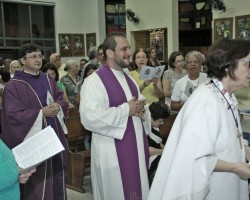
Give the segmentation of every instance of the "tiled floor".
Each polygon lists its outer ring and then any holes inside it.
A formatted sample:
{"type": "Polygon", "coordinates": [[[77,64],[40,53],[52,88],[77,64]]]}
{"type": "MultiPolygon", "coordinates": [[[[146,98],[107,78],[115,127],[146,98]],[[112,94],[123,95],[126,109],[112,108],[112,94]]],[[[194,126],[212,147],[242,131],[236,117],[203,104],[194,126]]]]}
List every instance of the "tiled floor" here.
{"type": "Polygon", "coordinates": [[[74,191],[75,190],[67,189],[67,192],[68,200],[93,200],[92,189],[91,184],[91,180],[90,175],[84,177],[84,181],[83,186],[86,191],[86,193],[82,193],[74,191]]]}

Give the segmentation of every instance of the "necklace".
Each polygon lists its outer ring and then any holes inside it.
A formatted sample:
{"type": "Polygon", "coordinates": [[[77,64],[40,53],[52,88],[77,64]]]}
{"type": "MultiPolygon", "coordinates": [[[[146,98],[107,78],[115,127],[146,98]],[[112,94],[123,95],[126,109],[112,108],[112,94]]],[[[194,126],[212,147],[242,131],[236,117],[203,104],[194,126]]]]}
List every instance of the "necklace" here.
{"type": "Polygon", "coordinates": [[[194,91],[199,85],[200,79],[200,75],[197,79],[193,80],[191,80],[188,76],[189,81],[187,82],[189,82],[191,87],[189,87],[188,91],[190,95],[194,92],[194,91]]]}
{"type": "Polygon", "coordinates": [[[229,102],[230,97],[226,90],[225,90],[220,82],[216,80],[213,79],[209,82],[211,83],[216,87],[227,103],[228,107],[228,109],[230,109],[234,119],[237,130],[237,132],[236,136],[239,140],[241,150],[242,148],[242,141],[241,139],[242,135],[239,130],[238,125],[238,121],[233,109],[229,102]]]}

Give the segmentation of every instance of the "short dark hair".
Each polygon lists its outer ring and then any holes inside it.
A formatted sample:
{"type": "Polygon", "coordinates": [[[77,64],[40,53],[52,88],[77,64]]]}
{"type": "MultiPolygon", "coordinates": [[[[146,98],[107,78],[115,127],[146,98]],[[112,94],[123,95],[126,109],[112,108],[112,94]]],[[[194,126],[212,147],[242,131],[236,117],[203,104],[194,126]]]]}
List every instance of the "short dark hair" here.
{"type": "Polygon", "coordinates": [[[209,48],[208,55],[206,61],[206,65],[208,69],[207,73],[210,78],[214,77],[219,79],[220,80],[228,74],[231,79],[236,80],[235,73],[234,75],[234,70],[237,68],[239,60],[247,56],[250,52],[250,42],[249,40],[237,39],[221,39],[216,42],[209,48]],[[227,71],[225,70],[228,69],[227,71]]]}
{"type": "Polygon", "coordinates": [[[59,74],[57,68],[54,64],[49,62],[50,63],[46,63],[43,67],[42,70],[45,74],[48,70],[53,70],[54,71],[56,75],[55,78],[56,82],[59,81],[59,74]]]}
{"type": "Polygon", "coordinates": [[[174,64],[177,56],[181,56],[182,54],[183,58],[185,57],[183,56],[182,52],[178,51],[173,51],[170,55],[168,61],[169,67],[170,67],[174,69],[175,68],[174,64]]]}
{"type": "Polygon", "coordinates": [[[151,111],[151,116],[153,120],[164,119],[168,118],[170,114],[170,110],[167,104],[162,104],[162,103],[158,101],[159,102],[153,102],[149,107],[150,113],[151,111]]]}
{"type": "Polygon", "coordinates": [[[88,64],[85,69],[84,71],[83,80],[87,77],[87,74],[91,69],[96,70],[97,69],[96,65],[92,64],[88,64]]]}
{"type": "Polygon", "coordinates": [[[42,51],[41,47],[36,44],[32,43],[27,43],[23,45],[19,48],[18,53],[18,58],[22,58],[23,57],[28,53],[36,52],[41,51],[42,53],[42,51]]]}
{"type": "Polygon", "coordinates": [[[0,69],[0,73],[2,81],[5,83],[7,83],[10,79],[10,77],[11,79],[10,74],[5,68],[1,67],[0,69]]]}
{"type": "Polygon", "coordinates": [[[109,34],[108,35],[105,39],[103,43],[103,51],[105,59],[107,59],[106,51],[109,49],[113,51],[115,51],[115,49],[117,45],[115,38],[118,37],[126,38],[126,35],[124,33],[120,32],[113,32],[109,34]]]}

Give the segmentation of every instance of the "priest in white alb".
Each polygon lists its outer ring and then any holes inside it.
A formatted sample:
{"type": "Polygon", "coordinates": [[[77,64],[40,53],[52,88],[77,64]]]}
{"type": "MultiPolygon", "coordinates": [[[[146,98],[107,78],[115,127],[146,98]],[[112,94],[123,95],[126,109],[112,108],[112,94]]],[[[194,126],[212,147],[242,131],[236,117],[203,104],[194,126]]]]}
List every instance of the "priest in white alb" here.
{"type": "Polygon", "coordinates": [[[123,71],[129,65],[131,53],[129,44],[124,34],[120,33],[112,33],[104,40],[103,47],[103,52],[108,62],[87,78],[85,80],[80,93],[80,114],[82,124],[88,129],[92,131],[91,158],[91,175],[94,200],[131,200],[135,199],[140,200],[146,200],[149,192],[148,176],[149,148],[145,132],[142,123],[145,116],[145,109],[146,101],[140,94],[138,86],[132,78],[123,71]]]}

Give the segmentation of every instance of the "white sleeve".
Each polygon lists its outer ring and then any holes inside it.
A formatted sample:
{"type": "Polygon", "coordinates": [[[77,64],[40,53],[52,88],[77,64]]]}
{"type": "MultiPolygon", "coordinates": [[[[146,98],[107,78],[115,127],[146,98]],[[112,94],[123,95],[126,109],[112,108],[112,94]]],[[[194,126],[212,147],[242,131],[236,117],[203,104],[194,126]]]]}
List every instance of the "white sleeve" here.
{"type": "Polygon", "coordinates": [[[182,85],[180,81],[177,81],[177,82],[174,87],[173,92],[172,90],[171,100],[174,101],[180,102],[181,100],[181,93],[182,95],[181,85],[182,85]]]}

